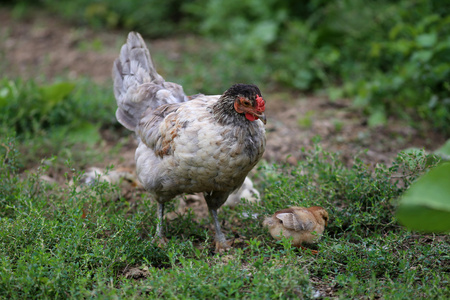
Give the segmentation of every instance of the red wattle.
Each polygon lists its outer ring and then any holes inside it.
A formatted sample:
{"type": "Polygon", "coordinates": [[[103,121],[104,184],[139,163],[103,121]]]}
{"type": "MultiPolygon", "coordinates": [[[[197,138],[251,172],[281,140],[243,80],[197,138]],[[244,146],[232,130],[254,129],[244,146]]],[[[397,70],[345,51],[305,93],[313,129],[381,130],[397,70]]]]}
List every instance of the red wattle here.
{"type": "Polygon", "coordinates": [[[250,121],[254,121],[258,119],[258,117],[254,116],[255,115],[249,113],[245,113],[245,117],[250,121]]]}

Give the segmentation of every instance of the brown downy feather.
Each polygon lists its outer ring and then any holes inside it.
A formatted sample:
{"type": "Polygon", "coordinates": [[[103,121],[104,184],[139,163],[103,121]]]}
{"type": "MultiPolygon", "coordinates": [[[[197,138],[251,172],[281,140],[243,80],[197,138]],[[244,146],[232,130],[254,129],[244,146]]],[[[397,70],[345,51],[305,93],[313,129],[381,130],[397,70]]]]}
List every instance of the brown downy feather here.
{"type": "Polygon", "coordinates": [[[293,246],[301,246],[302,242],[309,243],[316,242],[322,234],[328,222],[328,213],[321,207],[315,206],[310,208],[298,207],[292,207],[275,212],[273,216],[266,218],[263,223],[264,226],[268,227],[270,233],[275,239],[280,240],[282,236],[287,237],[293,237],[293,246]]]}

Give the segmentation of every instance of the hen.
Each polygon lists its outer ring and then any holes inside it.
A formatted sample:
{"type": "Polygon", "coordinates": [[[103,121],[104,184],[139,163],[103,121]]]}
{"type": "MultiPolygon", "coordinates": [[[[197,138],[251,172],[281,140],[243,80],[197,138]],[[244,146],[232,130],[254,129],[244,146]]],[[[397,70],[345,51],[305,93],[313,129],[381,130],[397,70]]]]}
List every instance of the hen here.
{"type": "Polygon", "coordinates": [[[190,97],[186,96],[181,86],[164,80],[156,71],[145,43],[138,33],[131,32],[113,66],[114,93],[118,106],[115,117],[124,127],[135,132],[139,141],[135,155],[137,175],[146,190],[155,198],[158,203],[156,236],[163,244],[166,240],[163,229],[164,204],[179,194],[203,192],[211,215],[213,219],[216,234],[215,238],[217,251],[231,247],[221,230],[216,211],[226,200],[229,194],[241,186],[250,170],[255,166],[262,156],[265,149],[265,102],[257,85],[237,84],[232,86],[221,95],[208,96],[201,94],[190,97]]]}
{"type": "MultiPolygon", "coordinates": [[[[289,238],[292,237],[292,243],[294,246],[303,248],[301,243],[312,243],[319,240],[328,222],[328,213],[322,207],[316,206],[307,208],[301,207],[292,207],[278,211],[272,216],[265,219],[263,223],[264,226],[268,227],[270,233],[275,239],[280,240],[282,236],[289,238]]],[[[312,253],[318,253],[314,249],[312,253]]]]}

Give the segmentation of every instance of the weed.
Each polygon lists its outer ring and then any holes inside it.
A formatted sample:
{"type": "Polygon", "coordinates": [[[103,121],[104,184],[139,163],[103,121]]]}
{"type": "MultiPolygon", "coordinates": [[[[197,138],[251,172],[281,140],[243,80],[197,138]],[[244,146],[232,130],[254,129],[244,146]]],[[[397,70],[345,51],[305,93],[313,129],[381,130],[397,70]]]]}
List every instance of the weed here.
{"type": "Polygon", "coordinates": [[[20,143],[21,150],[26,149],[26,155],[20,155],[21,165],[37,165],[36,157],[44,157],[50,153],[56,156],[60,164],[69,159],[79,162],[78,167],[86,164],[89,158],[96,158],[93,149],[101,141],[100,128],[109,128],[117,123],[113,116],[115,108],[112,93],[94,85],[86,80],[80,80],[76,82],[62,81],[47,85],[38,85],[35,81],[10,80],[6,78],[0,80],[0,136],[14,136],[20,143]]]}

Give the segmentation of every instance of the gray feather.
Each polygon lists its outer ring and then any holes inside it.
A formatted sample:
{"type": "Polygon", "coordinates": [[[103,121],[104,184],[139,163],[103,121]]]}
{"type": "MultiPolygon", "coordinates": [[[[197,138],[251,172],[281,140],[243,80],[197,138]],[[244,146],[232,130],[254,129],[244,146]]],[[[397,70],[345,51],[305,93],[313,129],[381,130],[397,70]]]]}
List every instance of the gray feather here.
{"type": "Polygon", "coordinates": [[[114,63],[112,73],[114,85],[114,93],[118,106],[116,113],[117,120],[126,128],[134,131],[139,123],[146,113],[150,113],[159,106],[166,104],[179,103],[187,101],[188,99],[180,85],[165,81],[156,71],[149,52],[142,37],[138,33],[130,32],[128,36],[126,44],[122,46],[119,57],[114,63]]]}

